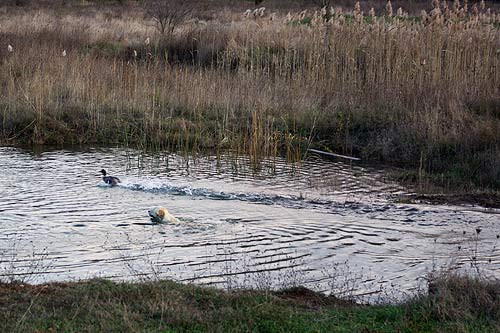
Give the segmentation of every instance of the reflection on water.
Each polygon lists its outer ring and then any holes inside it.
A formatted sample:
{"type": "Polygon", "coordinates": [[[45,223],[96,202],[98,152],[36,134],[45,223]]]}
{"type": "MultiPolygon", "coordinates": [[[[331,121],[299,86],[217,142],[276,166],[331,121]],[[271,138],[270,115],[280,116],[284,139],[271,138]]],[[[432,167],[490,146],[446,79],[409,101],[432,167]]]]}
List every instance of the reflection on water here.
{"type": "Polygon", "coordinates": [[[491,274],[500,275],[500,260],[496,236],[500,231],[499,215],[453,207],[397,204],[390,200],[393,195],[405,192],[403,188],[386,180],[383,171],[354,164],[323,160],[313,154],[300,164],[290,165],[281,160],[267,161],[257,173],[245,159],[205,157],[187,158],[175,154],[145,155],[135,151],[119,149],[92,149],[84,151],[47,151],[36,154],[12,148],[0,148],[0,274],[4,276],[37,271],[33,282],[87,278],[97,276],[126,279],[147,274],[199,283],[272,287],[288,283],[299,283],[323,291],[338,288],[347,274],[364,283],[356,293],[372,292],[381,286],[392,286],[407,292],[418,286],[419,279],[435,266],[451,261],[466,265],[477,247],[481,260],[492,261],[485,266],[491,274]],[[178,225],[151,224],[147,211],[154,206],[164,206],[184,223],[178,225]],[[109,187],[102,183],[98,172],[102,167],[123,180],[119,186],[109,187]],[[337,274],[346,261],[349,273],[337,274]],[[482,228],[479,236],[474,233],[475,228],[482,228]]]}

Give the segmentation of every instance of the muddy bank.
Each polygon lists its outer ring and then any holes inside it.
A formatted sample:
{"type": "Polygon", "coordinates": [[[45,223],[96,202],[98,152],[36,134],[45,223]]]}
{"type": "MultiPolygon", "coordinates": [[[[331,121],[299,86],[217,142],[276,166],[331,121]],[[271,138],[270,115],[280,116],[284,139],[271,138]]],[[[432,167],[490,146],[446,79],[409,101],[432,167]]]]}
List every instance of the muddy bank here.
{"type": "Polygon", "coordinates": [[[440,205],[470,206],[474,207],[494,209],[500,209],[500,193],[496,192],[492,192],[490,193],[460,193],[438,194],[427,194],[423,193],[415,194],[406,194],[396,198],[396,202],[407,203],[440,205]]]}

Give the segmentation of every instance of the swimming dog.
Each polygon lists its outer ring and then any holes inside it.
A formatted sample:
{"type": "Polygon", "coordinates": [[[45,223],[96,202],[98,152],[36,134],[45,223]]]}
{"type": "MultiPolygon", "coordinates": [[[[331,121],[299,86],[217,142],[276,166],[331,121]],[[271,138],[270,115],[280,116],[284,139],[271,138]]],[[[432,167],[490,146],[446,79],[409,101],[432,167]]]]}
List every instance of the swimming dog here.
{"type": "Polygon", "coordinates": [[[170,214],[166,208],[160,207],[156,207],[149,210],[148,213],[151,218],[154,222],[161,223],[178,223],[180,222],[177,218],[170,214]]]}

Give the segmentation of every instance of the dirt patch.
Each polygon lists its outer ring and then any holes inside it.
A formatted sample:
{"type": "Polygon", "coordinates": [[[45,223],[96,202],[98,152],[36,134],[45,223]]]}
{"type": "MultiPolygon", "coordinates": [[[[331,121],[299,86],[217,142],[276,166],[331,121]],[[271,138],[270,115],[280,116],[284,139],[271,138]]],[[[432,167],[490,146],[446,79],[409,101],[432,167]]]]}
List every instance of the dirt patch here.
{"type": "Polygon", "coordinates": [[[288,300],[311,307],[326,306],[338,305],[343,306],[351,306],[357,304],[354,302],[340,299],[336,297],[332,296],[327,296],[313,291],[307,288],[298,286],[300,287],[294,287],[276,292],[275,295],[280,298],[288,300]]]}
{"type": "Polygon", "coordinates": [[[468,206],[476,206],[488,208],[500,209],[500,193],[466,193],[462,194],[423,194],[405,195],[397,199],[398,202],[413,203],[421,203],[437,205],[441,205],[445,204],[449,205],[468,206]]]}

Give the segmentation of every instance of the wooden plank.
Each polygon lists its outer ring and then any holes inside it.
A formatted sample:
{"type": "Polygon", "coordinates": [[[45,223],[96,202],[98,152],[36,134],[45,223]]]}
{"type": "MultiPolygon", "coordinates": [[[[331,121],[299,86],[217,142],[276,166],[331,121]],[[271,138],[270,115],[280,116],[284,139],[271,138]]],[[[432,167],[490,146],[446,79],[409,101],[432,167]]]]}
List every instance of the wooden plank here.
{"type": "Polygon", "coordinates": [[[332,153],[327,152],[315,149],[310,149],[309,147],[308,151],[325,155],[341,158],[358,161],[362,160],[360,158],[343,155],[332,153]]]}

